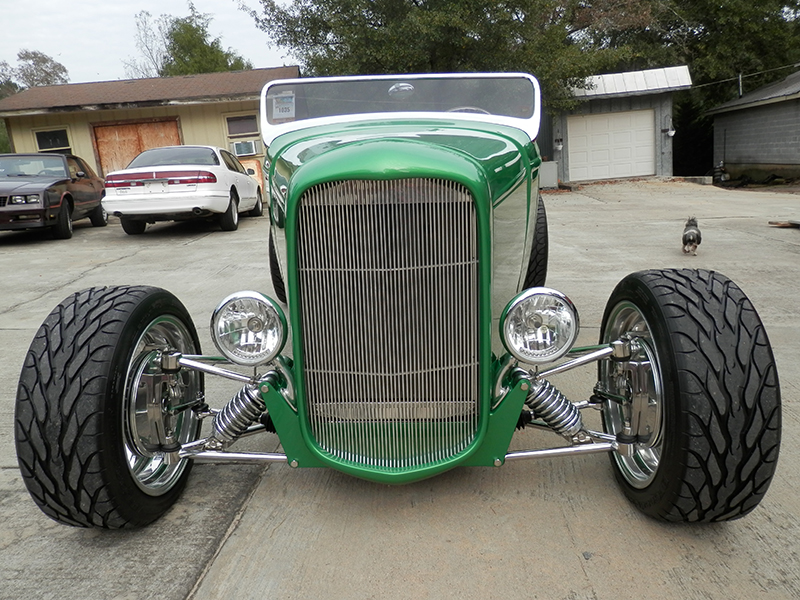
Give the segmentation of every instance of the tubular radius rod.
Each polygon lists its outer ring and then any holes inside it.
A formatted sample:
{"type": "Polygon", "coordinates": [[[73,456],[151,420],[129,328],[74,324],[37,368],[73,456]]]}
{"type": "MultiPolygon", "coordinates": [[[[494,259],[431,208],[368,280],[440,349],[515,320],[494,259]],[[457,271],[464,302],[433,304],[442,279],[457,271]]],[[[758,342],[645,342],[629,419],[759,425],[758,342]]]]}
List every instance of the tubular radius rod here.
{"type": "Polygon", "coordinates": [[[610,442],[606,443],[593,443],[582,445],[548,449],[511,452],[505,456],[505,461],[538,458],[545,458],[567,456],[579,454],[588,454],[608,452],[617,450],[617,446],[616,442],[610,442]]]}
{"type": "Polygon", "coordinates": [[[196,360],[189,359],[185,356],[181,356],[178,361],[180,366],[203,372],[209,374],[226,378],[245,383],[256,384],[259,382],[252,377],[245,375],[226,369],[221,368],[213,365],[205,364],[196,360]]]}
{"type": "Polygon", "coordinates": [[[547,370],[541,372],[536,375],[536,379],[544,379],[556,374],[611,356],[614,352],[613,348],[609,346],[569,361],[565,362],[547,370]]]}
{"type": "Polygon", "coordinates": [[[249,463],[258,462],[262,463],[269,462],[287,462],[287,455],[278,453],[244,453],[213,451],[203,451],[197,452],[180,450],[179,454],[180,458],[187,458],[199,463],[249,463]]]}

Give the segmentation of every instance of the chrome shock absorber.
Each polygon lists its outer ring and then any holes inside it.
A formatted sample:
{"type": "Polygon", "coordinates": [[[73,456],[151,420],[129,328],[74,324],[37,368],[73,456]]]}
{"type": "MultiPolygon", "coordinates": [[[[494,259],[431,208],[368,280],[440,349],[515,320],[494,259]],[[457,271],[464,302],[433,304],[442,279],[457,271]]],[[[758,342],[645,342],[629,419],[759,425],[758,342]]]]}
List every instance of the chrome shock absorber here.
{"type": "Polygon", "coordinates": [[[525,403],[533,412],[535,416],[541,419],[556,432],[570,440],[584,428],[579,410],[556,388],[548,381],[543,379],[534,381],[525,403]]]}
{"type": "Polygon", "coordinates": [[[253,422],[266,410],[266,406],[261,398],[255,385],[248,384],[243,387],[227,404],[222,410],[215,414],[213,421],[213,432],[211,437],[221,444],[223,448],[229,446],[244,433],[253,422]]]}

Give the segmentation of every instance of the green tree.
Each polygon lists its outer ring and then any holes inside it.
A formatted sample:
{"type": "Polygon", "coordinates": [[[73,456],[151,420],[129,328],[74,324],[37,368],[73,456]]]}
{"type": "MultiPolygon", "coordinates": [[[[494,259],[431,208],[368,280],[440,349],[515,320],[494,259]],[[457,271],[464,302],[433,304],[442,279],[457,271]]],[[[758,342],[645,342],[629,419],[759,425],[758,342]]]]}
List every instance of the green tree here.
{"type": "Polygon", "coordinates": [[[599,25],[621,31],[646,25],[650,19],[649,0],[599,0],[595,2],[538,0],[295,0],[288,4],[274,0],[260,0],[262,12],[250,11],[258,26],[278,45],[289,49],[301,62],[304,72],[314,75],[367,74],[408,72],[529,71],[535,73],[542,84],[548,106],[553,109],[572,103],[569,87],[583,85],[586,76],[602,71],[625,58],[625,49],[596,43],[595,30],[599,25]]]}
{"type": "Polygon", "coordinates": [[[159,77],[251,69],[254,65],[230,49],[226,50],[222,47],[220,38],[212,38],[209,29],[212,18],[207,14],[198,12],[193,3],[189,2],[190,16],[180,18],[162,14],[157,20],[148,11],[142,11],[136,15],[136,46],[142,56],[138,59],[131,59],[124,62],[127,75],[131,77],[159,77]]]}
{"type": "Polygon", "coordinates": [[[621,63],[618,68],[641,68],[680,64],[689,64],[694,88],[676,96],[674,122],[677,132],[674,142],[674,172],[680,175],[703,174],[712,168],[713,144],[712,120],[705,112],[722,103],[739,97],[740,74],[742,90],[745,94],[773,81],[781,79],[793,71],[783,68],[800,63],[800,0],[664,0],[653,3],[654,21],[651,27],[640,30],[630,30],[614,36],[613,45],[625,45],[630,49],[628,60],[621,63]]]}
{"type": "MultiPolygon", "coordinates": [[[[17,53],[18,65],[15,69],[5,61],[0,61],[0,99],[7,97],[29,87],[62,84],[68,82],[68,73],[65,67],[47,55],[41,52],[23,49],[17,53]]],[[[4,120],[0,120],[0,152],[11,152],[10,142],[4,120]]]]}
{"type": "Polygon", "coordinates": [[[48,86],[68,83],[69,78],[67,69],[61,64],[42,52],[23,49],[18,52],[18,67],[13,70],[14,78],[24,87],[48,86]]]}

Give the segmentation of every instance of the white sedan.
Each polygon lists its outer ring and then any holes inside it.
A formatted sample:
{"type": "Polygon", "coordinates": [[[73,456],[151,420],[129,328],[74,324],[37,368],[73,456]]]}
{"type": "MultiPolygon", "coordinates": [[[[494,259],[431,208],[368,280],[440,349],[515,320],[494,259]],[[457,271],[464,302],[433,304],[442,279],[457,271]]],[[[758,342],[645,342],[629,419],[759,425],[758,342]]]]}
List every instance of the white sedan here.
{"type": "Polygon", "coordinates": [[[145,150],[132,160],[126,169],[109,173],[105,179],[106,195],[102,202],[106,211],[120,218],[123,230],[131,235],[144,233],[147,222],[215,217],[224,231],[232,231],[238,229],[239,213],[246,213],[250,216],[261,216],[263,211],[262,194],[259,184],[252,176],[254,171],[244,167],[234,155],[223,149],[210,146],[171,146],[145,150]]]}

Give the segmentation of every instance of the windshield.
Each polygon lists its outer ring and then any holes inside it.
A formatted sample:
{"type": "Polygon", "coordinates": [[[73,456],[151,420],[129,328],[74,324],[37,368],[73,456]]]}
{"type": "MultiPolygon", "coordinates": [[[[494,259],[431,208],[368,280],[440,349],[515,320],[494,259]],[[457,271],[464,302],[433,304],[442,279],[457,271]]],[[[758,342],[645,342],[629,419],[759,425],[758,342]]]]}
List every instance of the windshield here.
{"type": "Polygon", "coordinates": [[[29,177],[33,176],[54,177],[68,177],[63,158],[60,156],[2,156],[0,159],[0,176],[13,177],[29,177]]]}
{"type": "Polygon", "coordinates": [[[355,115],[371,115],[389,113],[411,113],[426,117],[439,116],[510,124],[535,135],[538,131],[540,113],[538,84],[534,78],[525,74],[457,74],[429,75],[366,76],[334,78],[317,78],[275,81],[267,85],[262,92],[262,120],[265,141],[268,145],[276,135],[288,130],[302,128],[304,120],[321,119],[326,122],[339,121],[353,121],[355,115]]]}
{"type": "Polygon", "coordinates": [[[207,147],[171,147],[157,148],[144,151],[131,161],[127,168],[150,167],[157,166],[180,165],[203,165],[208,166],[219,165],[219,160],[214,150],[207,147]]]}

